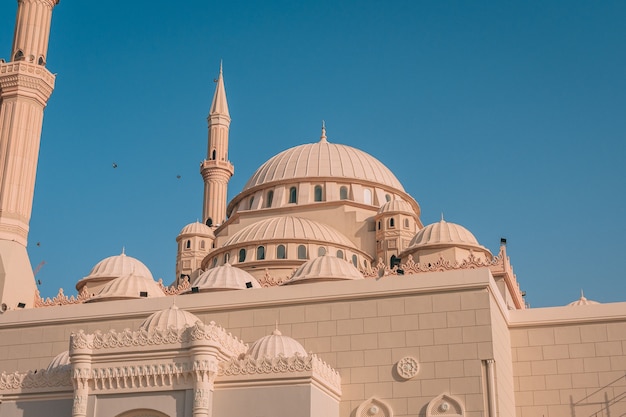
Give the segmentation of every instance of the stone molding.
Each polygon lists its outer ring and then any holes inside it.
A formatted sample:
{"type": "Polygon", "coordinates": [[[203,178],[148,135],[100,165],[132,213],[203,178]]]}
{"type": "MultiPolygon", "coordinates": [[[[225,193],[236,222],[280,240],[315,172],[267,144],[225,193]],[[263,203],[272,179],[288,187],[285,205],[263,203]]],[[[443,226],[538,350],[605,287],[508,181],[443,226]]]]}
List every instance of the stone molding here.
{"type": "Polygon", "coordinates": [[[31,371],[24,373],[15,372],[8,374],[4,372],[0,375],[0,391],[19,391],[31,389],[52,388],[61,388],[71,390],[72,388],[71,372],[68,367],[63,369],[48,370],[42,369],[35,371],[31,371]]]}
{"type": "Polygon", "coordinates": [[[22,61],[18,62],[10,62],[0,64],[0,91],[2,96],[6,96],[9,91],[25,88],[30,89],[43,98],[43,105],[53,92],[55,81],[55,76],[42,66],[22,61]]]}
{"type": "Polygon", "coordinates": [[[233,358],[227,361],[220,362],[218,376],[260,375],[267,374],[286,374],[296,372],[301,372],[310,371],[329,387],[336,391],[337,394],[341,394],[341,378],[339,373],[314,354],[303,356],[297,353],[294,356],[286,357],[282,355],[272,358],[261,358],[257,359],[247,356],[240,358],[233,358]]]}

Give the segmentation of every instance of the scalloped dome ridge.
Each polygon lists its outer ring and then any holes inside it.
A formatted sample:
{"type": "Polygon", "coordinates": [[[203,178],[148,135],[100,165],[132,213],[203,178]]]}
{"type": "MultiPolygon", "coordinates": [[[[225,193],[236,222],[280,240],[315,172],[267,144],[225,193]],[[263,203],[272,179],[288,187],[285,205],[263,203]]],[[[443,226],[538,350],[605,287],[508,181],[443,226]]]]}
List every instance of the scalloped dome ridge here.
{"type": "Polygon", "coordinates": [[[119,255],[111,256],[104,259],[97,263],[92,269],[89,274],[80,281],[87,280],[98,279],[115,278],[132,273],[139,276],[153,280],[153,276],[149,269],[142,262],[135,258],[128,256],[123,252],[119,255]]]}
{"type": "Polygon", "coordinates": [[[208,226],[197,221],[184,226],[178,235],[178,236],[189,235],[194,235],[215,238],[213,230],[208,226]]]}
{"type": "Polygon", "coordinates": [[[56,371],[65,369],[69,369],[71,365],[69,354],[69,350],[67,350],[62,352],[53,358],[46,369],[48,372],[52,371],[56,371]]]}
{"type": "Polygon", "coordinates": [[[446,222],[443,218],[440,222],[434,223],[427,226],[420,230],[411,240],[407,249],[413,249],[430,246],[448,245],[452,246],[456,245],[472,247],[483,250],[488,251],[487,249],[480,245],[476,238],[469,230],[462,226],[454,223],[446,222]]]}
{"type": "Polygon", "coordinates": [[[355,280],[364,278],[362,274],[349,262],[331,255],[327,254],[308,261],[301,265],[294,273],[292,277],[281,285],[286,285],[304,283],[310,281],[355,280]]]}
{"type": "Polygon", "coordinates": [[[250,347],[247,354],[256,359],[261,359],[266,357],[273,358],[282,355],[286,357],[290,357],[296,354],[303,356],[307,356],[307,352],[301,344],[291,337],[285,336],[276,328],[271,335],[265,336],[254,342],[250,347]]]}
{"type": "Polygon", "coordinates": [[[320,241],[337,244],[352,248],[355,247],[353,242],[340,232],[330,226],[311,220],[303,218],[288,216],[280,216],[259,221],[245,227],[233,235],[222,247],[234,245],[247,242],[258,241],[262,242],[266,241],[290,239],[300,239],[310,241],[320,241]]]}
{"type": "Polygon", "coordinates": [[[415,216],[416,214],[413,209],[409,203],[403,200],[399,199],[394,199],[387,202],[380,207],[378,211],[378,214],[398,212],[407,213],[411,214],[415,216]]]}
{"type": "Polygon", "coordinates": [[[194,326],[197,321],[201,321],[197,316],[184,310],[179,309],[176,305],[169,306],[169,308],[155,312],[148,317],[141,323],[140,328],[149,332],[158,329],[164,330],[172,327],[178,329],[186,327],[194,326]]]}
{"type": "Polygon", "coordinates": [[[152,279],[148,279],[132,273],[118,277],[112,280],[102,287],[98,293],[87,301],[91,302],[122,299],[149,298],[166,296],[157,283],[152,279]],[[146,293],[146,297],[142,297],[141,293],[146,293]]]}
{"type": "Polygon", "coordinates": [[[204,272],[194,280],[191,287],[197,287],[201,291],[232,290],[247,289],[247,283],[251,284],[253,288],[261,288],[259,282],[249,273],[239,268],[232,266],[228,263],[212,268],[204,272]]]}
{"type": "Polygon", "coordinates": [[[295,146],[276,155],[260,166],[247,182],[242,191],[261,185],[288,179],[323,177],[341,178],[363,180],[382,184],[403,191],[404,189],[400,182],[388,168],[370,154],[350,146],[332,143],[323,140],[318,142],[295,146]]]}

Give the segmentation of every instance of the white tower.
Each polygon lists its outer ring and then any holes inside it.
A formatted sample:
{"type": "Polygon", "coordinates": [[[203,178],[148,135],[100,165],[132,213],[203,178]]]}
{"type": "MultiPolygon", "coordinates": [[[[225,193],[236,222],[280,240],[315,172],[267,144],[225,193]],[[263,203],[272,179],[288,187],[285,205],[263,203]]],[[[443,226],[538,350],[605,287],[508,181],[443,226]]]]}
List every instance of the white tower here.
{"type": "Polygon", "coordinates": [[[204,181],[203,222],[210,226],[215,227],[225,221],[226,217],[227,193],[228,182],[234,173],[234,167],[228,159],[228,144],[230,119],[225,90],[221,63],[220,70],[212,103],[208,118],[208,140],[207,159],[202,162],[200,171],[204,181]]]}
{"type": "Polygon", "coordinates": [[[37,164],[44,109],[54,87],[55,76],[45,68],[52,13],[59,0],[18,0],[18,7],[12,52],[9,62],[0,62],[0,306],[3,310],[19,307],[33,307],[36,288],[32,269],[26,249],[34,191],[37,164]]]}

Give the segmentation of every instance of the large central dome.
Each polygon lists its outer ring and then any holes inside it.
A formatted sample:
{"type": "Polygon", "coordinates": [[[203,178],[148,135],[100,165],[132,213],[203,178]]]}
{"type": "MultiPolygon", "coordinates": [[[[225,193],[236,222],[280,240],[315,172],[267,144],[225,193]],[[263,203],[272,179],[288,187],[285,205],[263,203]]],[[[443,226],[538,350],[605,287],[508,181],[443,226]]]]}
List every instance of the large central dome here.
{"type": "Polygon", "coordinates": [[[273,157],[263,164],[252,176],[246,184],[243,191],[268,183],[301,178],[325,177],[355,179],[364,180],[391,187],[397,190],[404,191],[402,185],[390,170],[374,157],[362,151],[346,145],[329,143],[324,136],[320,142],[297,146],[286,150],[273,157]]]}

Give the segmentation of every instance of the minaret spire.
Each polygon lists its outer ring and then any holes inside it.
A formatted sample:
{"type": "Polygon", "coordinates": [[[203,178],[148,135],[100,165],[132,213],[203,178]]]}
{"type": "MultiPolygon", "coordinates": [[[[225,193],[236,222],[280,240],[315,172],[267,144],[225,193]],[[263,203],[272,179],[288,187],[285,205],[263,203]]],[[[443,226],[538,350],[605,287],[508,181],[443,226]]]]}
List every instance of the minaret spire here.
{"type": "Polygon", "coordinates": [[[18,5],[12,52],[8,62],[0,62],[0,153],[0,306],[4,309],[33,307],[36,290],[33,272],[26,249],[33,199],[44,108],[54,88],[55,76],[46,69],[47,54],[52,12],[60,0],[18,0],[18,5]]]}
{"type": "Polygon", "coordinates": [[[234,167],[228,159],[228,146],[230,119],[224,83],[222,62],[220,62],[220,69],[216,84],[215,92],[208,117],[208,144],[206,160],[202,162],[200,171],[204,180],[203,221],[208,225],[215,227],[220,224],[226,219],[227,189],[228,182],[234,172],[234,167]]]}

